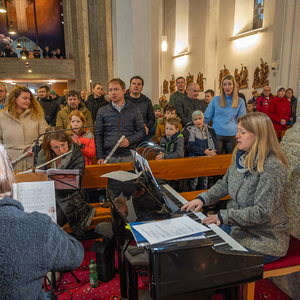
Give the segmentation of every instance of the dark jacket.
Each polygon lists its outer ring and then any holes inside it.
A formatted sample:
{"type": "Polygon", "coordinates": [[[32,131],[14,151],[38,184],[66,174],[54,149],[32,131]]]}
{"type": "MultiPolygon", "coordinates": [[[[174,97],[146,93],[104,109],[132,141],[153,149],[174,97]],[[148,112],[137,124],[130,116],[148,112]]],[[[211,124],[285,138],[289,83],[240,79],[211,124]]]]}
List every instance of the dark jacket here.
{"type": "Polygon", "coordinates": [[[120,113],[112,105],[112,103],[101,108],[97,114],[95,128],[95,142],[97,159],[104,159],[108,155],[122,135],[125,135],[129,142],[129,146],[125,148],[121,147],[118,148],[113,155],[113,157],[123,157],[131,155],[130,149],[134,149],[135,145],[140,143],[145,136],[145,129],[143,119],[140,110],[134,105],[129,104],[125,99],[125,106],[120,113]],[[104,124],[110,124],[105,126],[104,124]]]}
{"type": "MultiPolygon", "coordinates": [[[[188,156],[204,156],[205,154],[205,150],[209,148],[208,145],[208,138],[204,139],[203,140],[203,136],[201,133],[200,129],[199,129],[194,126],[190,129],[190,134],[188,143],[187,147],[190,155],[188,156]]],[[[214,144],[215,150],[217,150],[217,154],[221,154],[219,150],[218,145],[216,134],[214,129],[209,126],[208,127],[208,131],[211,137],[214,144]]]]}
{"type": "MultiPolygon", "coordinates": [[[[296,117],[295,111],[293,111],[293,106],[296,101],[297,103],[297,98],[294,96],[293,95],[290,102],[291,110],[291,118],[293,118],[293,121],[296,117]]],[[[293,123],[295,123],[294,121],[293,123]]]]}
{"type": "MultiPolygon", "coordinates": [[[[170,139],[165,135],[161,138],[160,145],[160,147],[165,149],[165,151],[163,155],[163,159],[167,159],[180,158],[184,157],[184,140],[183,135],[179,130],[177,133],[170,137],[170,139]]],[[[160,151],[159,149],[158,154],[160,151]]]]}
{"type": "Polygon", "coordinates": [[[50,50],[46,51],[47,50],[43,50],[43,58],[51,58],[53,54],[52,53],[50,50]]]}
{"type": "Polygon", "coordinates": [[[197,99],[193,100],[191,99],[187,96],[185,96],[183,100],[178,100],[175,102],[175,106],[178,117],[180,117],[182,122],[183,128],[187,123],[192,122],[192,113],[196,110],[200,110],[204,113],[207,107],[206,101],[197,99]]]}
{"type": "Polygon", "coordinates": [[[25,213],[21,203],[8,197],[4,197],[0,202],[0,226],[1,230],[0,241],[0,281],[1,299],[5,300],[16,299],[39,299],[43,300],[45,295],[42,286],[44,276],[50,271],[60,271],[60,272],[73,270],[79,267],[84,257],[84,250],[80,242],[65,232],[57,225],[53,222],[49,216],[37,212],[25,213]]]}
{"type": "Polygon", "coordinates": [[[50,99],[46,99],[42,98],[39,102],[45,112],[45,118],[48,124],[52,125],[50,126],[55,126],[56,122],[57,113],[61,110],[61,108],[58,102],[54,100],[50,99]]]}
{"type": "Polygon", "coordinates": [[[144,122],[149,130],[152,128],[155,122],[155,117],[153,108],[151,100],[143,94],[138,98],[132,98],[129,93],[126,93],[124,98],[131,104],[132,104],[136,105],[139,109],[142,115],[144,122]]]}
{"type": "Polygon", "coordinates": [[[105,98],[102,94],[100,98],[94,98],[94,96],[92,93],[84,103],[87,108],[88,108],[91,113],[93,121],[93,123],[95,123],[98,110],[102,107],[108,105],[108,103],[105,98]]]}
{"type": "Polygon", "coordinates": [[[27,50],[22,50],[20,53],[21,57],[24,55],[27,59],[29,56],[29,52],[27,50]]]}

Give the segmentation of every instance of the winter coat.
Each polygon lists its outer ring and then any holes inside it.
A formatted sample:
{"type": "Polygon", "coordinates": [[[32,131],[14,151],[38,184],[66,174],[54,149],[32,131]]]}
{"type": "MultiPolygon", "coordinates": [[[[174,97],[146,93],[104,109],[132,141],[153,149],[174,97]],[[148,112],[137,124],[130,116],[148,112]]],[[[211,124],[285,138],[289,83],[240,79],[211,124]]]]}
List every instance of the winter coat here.
{"type": "Polygon", "coordinates": [[[92,119],[93,119],[93,123],[95,123],[98,110],[102,107],[106,105],[108,105],[108,103],[105,98],[102,94],[100,98],[94,98],[94,96],[92,93],[84,103],[87,108],[88,108],[91,113],[92,119]]]}
{"type": "Polygon", "coordinates": [[[266,255],[277,256],[282,257],[286,255],[289,245],[289,222],[284,209],[282,201],[287,175],[286,167],[282,165],[274,154],[270,154],[265,160],[263,167],[264,171],[261,174],[256,172],[251,174],[250,172],[242,173],[238,172],[236,164],[231,164],[222,180],[220,180],[206,192],[200,194],[199,196],[203,198],[206,206],[212,204],[229,194],[231,198],[227,205],[227,209],[220,210],[220,214],[224,224],[232,226],[231,236],[244,247],[266,255]]]}
{"type": "MultiPolygon", "coordinates": [[[[96,150],[95,145],[94,136],[90,131],[86,131],[78,137],[81,143],[80,150],[81,148],[82,153],[85,157],[86,165],[91,165],[92,163],[92,158],[95,157],[96,153],[96,150]]],[[[72,136],[73,140],[75,141],[74,135],[72,136]]]]}
{"type": "MultiPolygon", "coordinates": [[[[69,118],[68,120],[69,114],[72,112],[68,104],[65,108],[58,112],[56,122],[56,126],[59,126],[63,128],[63,129],[67,129],[69,125],[69,118]]],[[[83,113],[87,123],[87,126],[92,125],[93,125],[93,122],[90,111],[86,108],[85,104],[81,103],[80,103],[78,107],[78,110],[83,113]]],[[[92,127],[91,127],[88,129],[92,132],[94,131],[92,127]]]]}
{"type": "Polygon", "coordinates": [[[206,101],[197,99],[193,100],[191,99],[187,96],[185,96],[182,100],[178,100],[175,102],[175,106],[177,114],[181,119],[182,124],[184,127],[187,123],[192,122],[192,113],[196,110],[200,110],[204,113],[207,107],[206,101]]]}
{"type": "MultiPolygon", "coordinates": [[[[44,118],[42,118],[36,121],[31,119],[31,110],[27,108],[23,113],[17,120],[9,114],[8,110],[4,110],[0,111],[0,140],[5,146],[7,150],[9,156],[12,161],[21,155],[26,152],[27,149],[34,145],[36,140],[48,127],[48,125],[44,118]]],[[[27,157],[21,160],[21,161],[14,165],[14,171],[21,171],[29,169],[32,165],[32,156],[27,157]]]]}
{"type": "Polygon", "coordinates": [[[125,99],[125,106],[120,112],[112,106],[112,103],[101,108],[97,114],[95,126],[95,140],[97,159],[105,159],[120,138],[125,135],[129,142],[129,147],[118,147],[112,157],[123,157],[131,155],[130,149],[134,149],[145,137],[145,130],[143,118],[139,109],[134,105],[129,104],[125,99]],[[111,124],[106,126],[102,124],[111,124]]]}
{"type": "Polygon", "coordinates": [[[58,113],[61,109],[61,108],[58,102],[54,100],[50,99],[46,99],[42,98],[39,102],[43,109],[44,109],[45,115],[45,119],[48,121],[46,122],[52,126],[55,126],[56,122],[56,118],[58,113]]]}
{"type": "MultiPolygon", "coordinates": [[[[202,134],[199,128],[192,126],[190,132],[187,148],[188,148],[189,156],[204,156],[205,154],[205,150],[209,148],[208,143],[208,138],[204,139],[202,134]]],[[[214,144],[214,150],[217,150],[216,154],[221,154],[219,150],[218,145],[216,134],[214,130],[214,129],[209,126],[208,127],[208,131],[211,137],[214,144]]]]}
{"type": "Polygon", "coordinates": [[[175,106],[175,104],[177,100],[182,101],[186,95],[186,91],[185,93],[181,93],[178,91],[174,92],[170,97],[169,101],[169,105],[175,106]]]}
{"type": "Polygon", "coordinates": [[[0,281],[1,299],[5,300],[18,299],[34,299],[43,300],[45,296],[45,292],[42,288],[43,279],[49,271],[58,271],[60,272],[73,270],[80,266],[84,257],[84,250],[80,242],[70,235],[65,232],[46,215],[36,212],[29,213],[25,212],[21,203],[8,197],[4,197],[0,202],[0,226],[1,230],[0,241],[0,257],[5,258],[0,260],[0,266],[1,272],[0,281]]]}
{"type": "Polygon", "coordinates": [[[137,106],[139,109],[142,115],[144,122],[149,130],[151,129],[154,124],[155,120],[155,117],[153,108],[151,100],[143,94],[138,98],[133,98],[127,93],[124,98],[129,103],[137,106]]]}
{"type": "MultiPolygon", "coordinates": [[[[161,139],[164,134],[165,136],[165,132],[166,118],[164,117],[160,118],[158,118],[157,123],[158,123],[156,128],[155,135],[155,142],[156,144],[160,144],[161,139]]],[[[183,124],[179,123],[179,130],[182,131],[182,125],[183,124]]],[[[178,116],[176,119],[180,122],[181,122],[181,120],[178,116]]]]}
{"type": "MultiPolygon", "coordinates": [[[[180,158],[184,157],[184,140],[183,135],[179,130],[178,132],[169,138],[165,135],[161,138],[160,145],[160,147],[165,149],[162,159],[166,159],[180,158]]],[[[156,152],[159,154],[161,150],[160,150],[156,152]]]]}
{"type": "Polygon", "coordinates": [[[280,98],[276,95],[273,100],[269,103],[268,115],[272,121],[276,132],[278,137],[280,137],[280,135],[279,131],[281,130],[285,130],[287,129],[287,125],[281,125],[280,122],[283,118],[287,123],[291,115],[291,113],[290,102],[285,98],[280,98]]]}
{"type": "Polygon", "coordinates": [[[273,97],[270,93],[269,98],[268,100],[263,94],[259,97],[258,96],[256,103],[257,103],[256,108],[258,112],[262,112],[266,114],[268,114],[269,105],[270,101],[274,98],[273,97]]]}

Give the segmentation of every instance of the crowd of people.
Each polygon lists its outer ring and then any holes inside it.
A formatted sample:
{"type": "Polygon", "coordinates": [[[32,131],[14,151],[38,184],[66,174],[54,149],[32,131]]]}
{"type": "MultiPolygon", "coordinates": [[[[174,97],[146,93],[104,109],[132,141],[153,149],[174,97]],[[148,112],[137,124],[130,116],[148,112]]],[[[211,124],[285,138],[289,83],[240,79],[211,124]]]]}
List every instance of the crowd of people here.
{"type": "Polygon", "coordinates": [[[33,58],[46,58],[63,59],[65,58],[59,48],[50,51],[49,46],[45,46],[44,50],[40,50],[38,45],[35,45],[31,51],[24,46],[20,52],[20,56],[18,56],[17,52],[16,54],[14,48],[7,44],[3,51],[1,49],[0,57],[22,57],[29,58],[30,53],[29,52],[29,51],[33,53],[32,54],[33,58]]]}
{"type": "MultiPolygon", "coordinates": [[[[205,100],[198,99],[200,88],[195,82],[186,86],[184,77],[178,77],[176,81],[177,90],[170,98],[169,104],[164,96],[153,106],[152,101],[142,93],[145,81],[139,76],[132,76],[128,91],[124,83],[119,77],[109,81],[107,94],[101,83],[95,83],[90,94],[86,91],[64,90],[60,97],[46,85],[39,86],[37,99],[26,86],[17,86],[8,93],[6,85],[0,81],[0,162],[0,174],[5,174],[0,179],[7,181],[7,188],[0,182],[0,216],[10,210],[15,217],[14,224],[24,217],[22,205],[11,199],[11,174],[5,169],[9,162],[13,164],[14,171],[28,170],[32,165],[33,146],[42,133],[47,132],[41,140],[42,145],[38,155],[38,164],[45,163],[55,158],[54,162],[48,164],[43,168],[78,169],[81,183],[86,165],[90,165],[95,155],[97,164],[102,165],[118,141],[124,136],[117,149],[111,156],[109,163],[134,161],[130,150],[153,138],[160,148],[156,155],[156,160],[187,157],[211,156],[232,153],[234,158],[225,176],[206,192],[201,194],[194,200],[183,206],[186,211],[193,209],[198,210],[229,194],[231,198],[226,209],[204,219],[202,223],[216,223],[250,251],[255,251],[264,254],[265,263],[276,260],[286,254],[289,236],[288,231],[289,225],[281,200],[285,185],[287,161],[279,145],[280,133],[296,120],[296,108],[297,102],[292,89],[278,86],[273,95],[269,86],[264,87],[261,96],[254,90],[253,98],[246,101],[239,96],[238,86],[233,76],[227,75],[222,80],[220,96],[210,89],[205,91],[205,100]],[[26,157],[15,163],[24,153],[26,157]]],[[[58,225],[62,226],[66,223],[73,224],[72,230],[80,237],[95,212],[92,207],[84,201],[84,193],[77,192],[72,194],[73,201],[64,200],[68,207],[59,205],[57,212],[58,225]],[[76,219],[77,215],[84,215],[84,218],[76,219]]],[[[55,234],[58,239],[70,244],[79,261],[70,266],[76,267],[82,257],[82,250],[73,240],[68,238],[57,228],[47,225],[51,235],[55,234]]],[[[190,190],[208,189],[208,177],[190,179],[190,190]]],[[[6,227],[9,222],[2,217],[2,222],[6,227]]],[[[48,269],[58,269],[49,263],[48,269]]],[[[37,214],[37,220],[44,218],[37,214]]],[[[34,283],[38,287],[38,278],[34,283]]],[[[25,234],[20,230],[20,236],[25,234]]]]}

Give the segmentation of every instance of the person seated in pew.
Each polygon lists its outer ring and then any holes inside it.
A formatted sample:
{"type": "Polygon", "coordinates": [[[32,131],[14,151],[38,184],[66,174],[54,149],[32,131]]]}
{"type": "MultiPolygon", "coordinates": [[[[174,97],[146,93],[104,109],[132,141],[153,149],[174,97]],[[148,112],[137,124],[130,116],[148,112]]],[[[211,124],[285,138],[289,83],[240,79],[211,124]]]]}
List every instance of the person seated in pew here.
{"type": "Polygon", "coordinates": [[[163,152],[159,150],[155,160],[159,160],[166,159],[180,158],[184,157],[184,140],[183,135],[179,129],[179,120],[176,118],[170,118],[166,120],[165,133],[165,134],[161,139],[160,143],[160,147],[164,149],[164,151],[163,152]]]}
{"type": "MultiPolygon", "coordinates": [[[[45,135],[42,145],[42,148],[38,155],[38,165],[45,163],[70,151],[72,152],[43,167],[44,171],[50,168],[59,169],[78,169],[80,178],[79,183],[80,187],[83,178],[85,167],[85,158],[77,144],[72,139],[66,131],[56,132],[63,129],[60,127],[52,127],[47,130],[50,133],[45,135]]],[[[86,204],[84,194],[81,188],[77,189],[76,188],[71,190],[62,190],[56,191],[57,215],[57,221],[58,225],[62,226],[68,223],[76,237],[82,237],[85,230],[87,230],[95,214],[96,209],[87,203],[86,204]]],[[[56,179],[66,181],[58,175],[61,178],[54,178],[55,181],[56,179]]]]}
{"type": "Polygon", "coordinates": [[[71,112],[69,116],[70,128],[72,128],[72,131],[70,133],[74,142],[78,145],[81,150],[83,155],[85,156],[86,164],[87,165],[91,165],[92,163],[92,159],[96,154],[96,150],[95,146],[94,135],[90,132],[88,128],[86,128],[76,129],[78,128],[86,126],[86,120],[84,116],[80,111],[76,110],[71,112]]]}
{"type": "MultiPolygon", "coordinates": [[[[204,121],[204,116],[203,111],[197,110],[192,113],[192,119],[194,124],[191,128],[187,147],[190,157],[201,156],[214,156],[221,153],[219,151],[218,144],[216,136],[214,129],[207,125],[204,121]]],[[[208,183],[208,176],[200,177],[191,178],[190,182],[190,186],[189,190],[195,192],[198,184],[200,190],[206,190],[208,183]]]]}
{"type": "Polygon", "coordinates": [[[80,266],[84,257],[84,250],[80,242],[66,233],[45,214],[37,212],[28,213],[24,211],[23,205],[18,201],[13,199],[13,187],[14,177],[4,146],[0,144],[0,229],[1,227],[0,241],[1,245],[0,250],[0,281],[1,299],[45,299],[45,293],[42,287],[43,278],[50,271],[58,271],[60,272],[73,270],[80,266]]]}
{"type": "Polygon", "coordinates": [[[233,153],[232,162],[222,180],[220,180],[206,192],[199,194],[197,198],[183,205],[182,209],[198,211],[205,205],[213,204],[223,197],[229,194],[231,198],[227,205],[227,209],[221,210],[216,214],[208,216],[201,222],[205,224],[215,223],[223,229],[248,250],[255,251],[264,255],[264,263],[272,262],[286,255],[289,245],[289,222],[284,209],[282,199],[287,178],[287,160],[280,146],[271,120],[265,113],[254,112],[238,118],[237,145],[233,153]]]}

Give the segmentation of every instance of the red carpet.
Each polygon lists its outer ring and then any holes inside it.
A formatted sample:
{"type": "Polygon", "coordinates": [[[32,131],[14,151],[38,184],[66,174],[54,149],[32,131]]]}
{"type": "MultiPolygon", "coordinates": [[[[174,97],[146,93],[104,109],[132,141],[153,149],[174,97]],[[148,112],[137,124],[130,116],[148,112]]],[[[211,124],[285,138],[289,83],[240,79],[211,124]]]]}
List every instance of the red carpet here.
{"type": "MultiPolygon", "coordinates": [[[[59,300],[68,300],[72,299],[77,300],[94,300],[98,299],[109,300],[118,300],[120,296],[120,288],[118,274],[114,279],[107,283],[99,282],[99,286],[96,288],[91,288],[89,282],[89,270],[88,266],[91,260],[95,258],[95,253],[90,251],[93,244],[94,240],[82,242],[85,250],[85,254],[84,259],[80,267],[73,272],[81,282],[77,283],[76,279],[69,273],[65,275],[58,292],[56,294],[59,300]]],[[[260,299],[269,300],[290,300],[291,298],[284,293],[276,286],[267,279],[264,279],[257,282],[256,281],[255,300],[262,300],[260,299]]],[[[147,288],[139,277],[139,290],[148,289],[147,288]]],[[[222,300],[221,295],[215,295],[211,300],[222,300]]]]}

